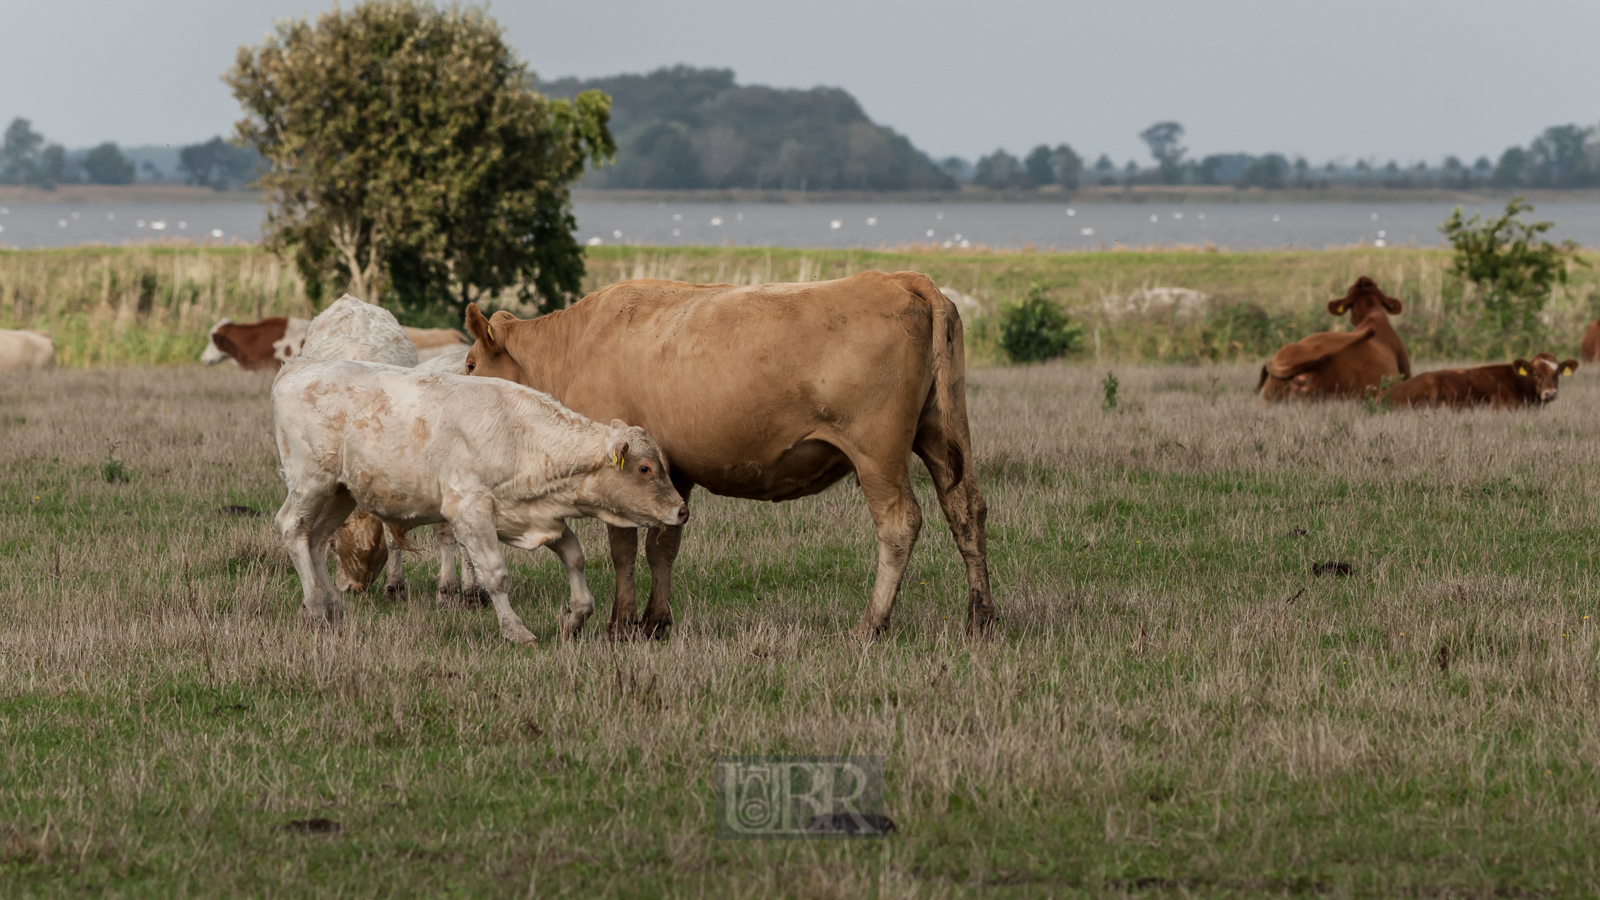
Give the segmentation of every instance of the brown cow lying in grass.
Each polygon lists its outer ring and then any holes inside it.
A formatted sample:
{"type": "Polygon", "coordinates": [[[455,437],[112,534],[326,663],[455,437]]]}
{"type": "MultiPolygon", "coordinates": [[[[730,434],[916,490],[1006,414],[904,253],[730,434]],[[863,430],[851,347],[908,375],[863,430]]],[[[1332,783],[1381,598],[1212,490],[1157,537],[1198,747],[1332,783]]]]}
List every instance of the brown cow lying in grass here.
{"type": "Polygon", "coordinates": [[[1537,355],[1532,362],[1522,359],[1510,363],[1459,369],[1440,370],[1421,374],[1393,386],[1386,394],[1386,402],[1395,407],[1469,407],[1486,405],[1498,409],[1542,406],[1557,399],[1559,376],[1571,374],[1578,366],[1577,360],[1571,359],[1558,363],[1554,354],[1545,352],[1537,355]]]}
{"type": "Polygon", "coordinates": [[[1411,367],[1406,349],[1386,317],[1403,311],[1401,300],[1385,295],[1370,277],[1362,276],[1352,285],[1345,297],[1328,302],[1328,311],[1336,317],[1350,311],[1353,330],[1347,333],[1327,332],[1316,334],[1282,348],[1263,366],[1256,390],[1269,402],[1288,399],[1361,398],[1378,389],[1386,377],[1409,378],[1411,367]]]}

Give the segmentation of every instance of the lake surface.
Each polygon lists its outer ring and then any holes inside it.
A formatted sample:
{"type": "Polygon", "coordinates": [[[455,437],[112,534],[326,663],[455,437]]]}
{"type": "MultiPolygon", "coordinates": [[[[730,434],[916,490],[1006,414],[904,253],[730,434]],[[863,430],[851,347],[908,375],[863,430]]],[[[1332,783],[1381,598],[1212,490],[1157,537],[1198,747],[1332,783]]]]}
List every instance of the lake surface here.
{"type": "MultiPolygon", "coordinates": [[[[1209,243],[1232,249],[1299,248],[1317,249],[1359,243],[1433,246],[1443,241],[1436,227],[1451,213],[1451,203],[1342,204],[1007,204],[865,203],[798,205],[756,204],[588,204],[576,205],[579,241],[606,244],[891,248],[903,244],[975,245],[1072,249],[1209,243]]],[[[258,241],[263,208],[253,203],[114,203],[0,204],[0,246],[53,247],[101,243],[113,245],[176,238],[223,243],[258,241]]],[[[1550,236],[1592,247],[1600,246],[1600,203],[1547,203],[1531,218],[1556,222],[1550,236]]],[[[1504,206],[1467,207],[1467,211],[1496,215],[1504,206]]]]}

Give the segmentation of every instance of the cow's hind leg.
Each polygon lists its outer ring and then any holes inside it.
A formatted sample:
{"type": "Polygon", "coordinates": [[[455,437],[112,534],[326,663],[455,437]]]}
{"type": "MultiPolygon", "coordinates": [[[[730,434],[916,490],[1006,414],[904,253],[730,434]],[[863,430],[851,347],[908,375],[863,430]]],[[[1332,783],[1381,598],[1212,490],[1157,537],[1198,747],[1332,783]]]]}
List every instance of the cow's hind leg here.
{"type": "Polygon", "coordinates": [[[453,531],[447,521],[434,526],[433,533],[440,550],[440,565],[436,591],[436,603],[441,606],[459,606],[462,602],[462,586],[457,574],[456,562],[458,545],[453,531]]]}
{"type": "Polygon", "coordinates": [[[594,599],[588,588],[584,572],[585,562],[580,541],[570,528],[565,528],[559,537],[547,545],[562,563],[567,573],[569,586],[569,601],[566,609],[558,620],[562,640],[572,640],[594,610],[594,599]]]}
{"type": "Polygon", "coordinates": [[[918,434],[915,451],[927,467],[953,538],[964,561],[969,589],[967,630],[972,636],[986,632],[997,618],[997,611],[992,596],[986,551],[986,504],[978,487],[974,462],[968,449],[947,441],[935,428],[928,428],[918,434]],[[954,476],[958,468],[963,474],[958,482],[954,476]]]}
{"type": "Polygon", "coordinates": [[[390,602],[403,602],[409,599],[404,575],[403,556],[403,546],[401,535],[397,534],[393,526],[384,524],[383,533],[388,552],[384,590],[384,598],[390,602]]]}
{"type": "Polygon", "coordinates": [[[440,548],[440,570],[436,600],[440,605],[459,605],[467,607],[482,607],[490,605],[488,595],[479,584],[468,556],[463,553],[459,555],[460,577],[458,582],[457,575],[458,543],[453,530],[447,521],[434,525],[434,534],[440,548]]]}
{"type": "Polygon", "coordinates": [[[877,571],[867,610],[855,631],[859,637],[873,637],[887,629],[893,604],[909,561],[911,551],[920,532],[922,515],[911,488],[906,463],[908,454],[903,447],[896,453],[885,454],[883,462],[849,453],[871,513],[878,536],[879,547],[877,571]]]}
{"type": "Polygon", "coordinates": [[[608,543],[615,576],[613,611],[608,629],[610,636],[614,639],[632,638],[636,630],[637,604],[635,577],[635,568],[638,549],[638,528],[625,528],[607,525],[608,543]]]}
{"type": "Polygon", "coordinates": [[[336,483],[312,488],[292,488],[275,519],[302,584],[303,592],[302,614],[307,621],[320,626],[338,626],[342,620],[343,610],[338,591],[327,571],[326,556],[330,539],[357,505],[349,493],[336,483]]]}

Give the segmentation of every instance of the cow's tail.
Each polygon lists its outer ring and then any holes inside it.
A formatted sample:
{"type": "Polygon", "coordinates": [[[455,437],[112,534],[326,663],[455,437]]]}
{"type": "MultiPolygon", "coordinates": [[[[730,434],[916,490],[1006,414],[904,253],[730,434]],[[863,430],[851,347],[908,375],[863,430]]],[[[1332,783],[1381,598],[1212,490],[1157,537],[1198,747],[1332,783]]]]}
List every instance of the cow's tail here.
{"type": "Polygon", "coordinates": [[[931,340],[934,406],[939,418],[942,437],[948,449],[947,457],[952,470],[952,485],[960,484],[965,477],[970,446],[964,398],[965,385],[964,330],[959,313],[952,302],[925,276],[915,273],[905,273],[904,285],[929,304],[931,311],[931,340]]]}

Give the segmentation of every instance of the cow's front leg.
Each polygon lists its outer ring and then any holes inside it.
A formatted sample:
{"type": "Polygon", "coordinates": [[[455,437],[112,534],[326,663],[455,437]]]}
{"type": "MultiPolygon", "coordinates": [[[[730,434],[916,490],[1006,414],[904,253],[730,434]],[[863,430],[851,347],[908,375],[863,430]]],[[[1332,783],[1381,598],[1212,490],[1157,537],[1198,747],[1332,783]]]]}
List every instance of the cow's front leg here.
{"type": "Polygon", "coordinates": [[[682,525],[647,529],[646,553],[651,575],[650,595],[640,628],[645,635],[652,638],[664,638],[673,624],[670,602],[672,567],[679,550],[683,531],[682,525]]]}
{"type": "Polygon", "coordinates": [[[569,587],[569,601],[565,613],[558,618],[562,640],[572,640],[594,610],[594,600],[587,586],[584,569],[585,561],[580,542],[571,528],[565,527],[560,536],[548,545],[560,560],[567,571],[569,587]]]}
{"type": "Polygon", "coordinates": [[[529,645],[536,643],[536,638],[514,611],[509,603],[509,574],[493,521],[489,515],[480,515],[468,520],[457,519],[450,521],[457,540],[477,574],[480,584],[486,589],[500,625],[501,636],[514,643],[529,645]]]}
{"type": "Polygon", "coordinates": [[[607,525],[610,552],[615,574],[615,582],[613,612],[608,630],[613,639],[631,638],[636,630],[637,604],[635,578],[635,567],[638,550],[638,529],[631,527],[625,528],[607,525]]]}

